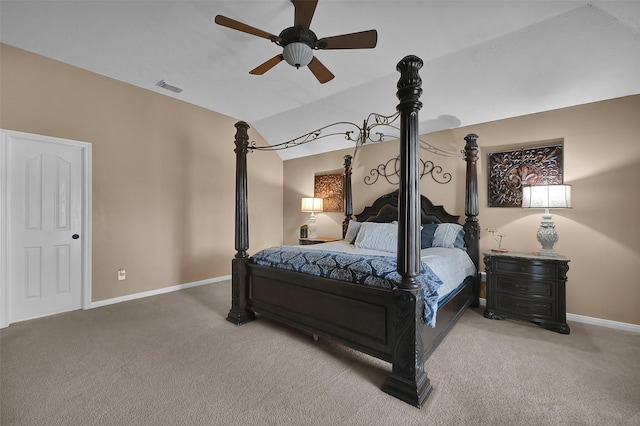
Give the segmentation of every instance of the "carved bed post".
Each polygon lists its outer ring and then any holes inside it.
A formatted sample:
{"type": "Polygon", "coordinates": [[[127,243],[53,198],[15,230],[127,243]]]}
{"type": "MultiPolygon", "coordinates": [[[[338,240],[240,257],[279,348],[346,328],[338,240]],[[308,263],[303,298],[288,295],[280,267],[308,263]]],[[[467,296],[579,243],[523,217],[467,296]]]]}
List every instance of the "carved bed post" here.
{"type": "MultiPolygon", "coordinates": [[[[466,217],[464,226],[465,232],[465,243],[469,255],[479,272],[479,260],[479,251],[480,229],[477,217],[479,213],[478,195],[477,174],[477,165],[479,149],[477,143],[478,136],[472,133],[465,137],[466,144],[464,150],[465,160],[467,164],[466,173],[465,213],[466,217]]],[[[479,273],[474,282],[474,299],[471,306],[477,307],[479,304],[480,279],[479,273]]]]}
{"type": "Polygon", "coordinates": [[[397,68],[401,75],[397,85],[397,96],[400,102],[397,108],[400,113],[400,177],[398,211],[398,241],[397,266],[401,279],[394,291],[395,305],[393,314],[394,328],[392,347],[392,372],[383,389],[387,393],[417,407],[421,406],[431,392],[432,387],[425,371],[422,356],[422,329],[424,325],[422,320],[423,300],[420,286],[417,279],[421,271],[420,252],[420,232],[421,218],[420,214],[419,161],[419,129],[418,112],[422,106],[419,98],[422,92],[421,81],[418,72],[423,64],[421,59],[412,55],[406,57],[398,63],[397,68]]]}
{"type": "Polygon", "coordinates": [[[248,228],[248,199],[247,166],[246,158],[248,151],[248,132],[249,126],[245,121],[240,121],[235,124],[237,131],[235,136],[236,170],[236,198],[235,221],[235,245],[236,253],[232,263],[232,306],[226,319],[238,325],[242,324],[255,319],[255,313],[246,309],[248,282],[246,266],[249,261],[249,257],[247,251],[249,247],[248,228]]]}
{"type": "Polygon", "coordinates": [[[344,238],[346,234],[348,228],[349,222],[353,217],[352,194],[352,184],[351,180],[352,174],[351,164],[352,160],[352,156],[347,154],[344,158],[343,190],[345,219],[344,219],[342,227],[342,237],[344,238]]]}

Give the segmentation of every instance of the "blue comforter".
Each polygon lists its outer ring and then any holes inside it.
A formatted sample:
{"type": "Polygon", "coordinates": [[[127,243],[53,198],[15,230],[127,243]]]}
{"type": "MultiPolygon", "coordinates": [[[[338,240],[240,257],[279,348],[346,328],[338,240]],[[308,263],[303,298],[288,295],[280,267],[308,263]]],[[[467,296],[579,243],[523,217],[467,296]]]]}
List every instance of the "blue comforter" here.
{"type": "MultiPolygon", "coordinates": [[[[389,256],[363,256],[346,253],[318,250],[306,251],[300,246],[282,246],[269,248],[261,251],[252,256],[254,262],[261,265],[300,272],[304,273],[358,284],[393,289],[401,278],[397,270],[397,262],[395,257],[389,256]]],[[[424,303],[423,318],[424,322],[431,327],[435,327],[438,298],[437,289],[443,283],[423,261],[418,279],[421,286],[424,303]]]]}

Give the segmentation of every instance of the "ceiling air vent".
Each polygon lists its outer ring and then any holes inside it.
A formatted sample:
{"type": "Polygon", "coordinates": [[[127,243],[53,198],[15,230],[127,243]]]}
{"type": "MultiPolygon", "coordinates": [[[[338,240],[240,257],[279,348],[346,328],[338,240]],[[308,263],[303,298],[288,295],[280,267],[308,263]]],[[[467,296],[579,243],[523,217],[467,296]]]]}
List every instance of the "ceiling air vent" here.
{"type": "Polygon", "coordinates": [[[166,83],[164,80],[161,80],[155,84],[158,86],[167,90],[171,91],[175,93],[180,93],[184,90],[182,89],[177,87],[166,83]]]}

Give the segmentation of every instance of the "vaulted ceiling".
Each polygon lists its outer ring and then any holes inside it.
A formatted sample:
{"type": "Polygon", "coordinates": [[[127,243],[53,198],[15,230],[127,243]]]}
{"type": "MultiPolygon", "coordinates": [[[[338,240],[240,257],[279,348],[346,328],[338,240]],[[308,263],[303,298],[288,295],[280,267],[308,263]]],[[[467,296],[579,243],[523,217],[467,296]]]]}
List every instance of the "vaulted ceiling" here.
{"type": "MultiPolygon", "coordinates": [[[[248,71],[281,52],[281,48],[267,40],[218,26],[212,20],[218,13],[276,35],[293,24],[294,8],[290,0],[230,1],[0,1],[0,41],[54,59],[246,121],[271,144],[286,141],[317,128],[339,121],[362,122],[370,112],[393,114],[396,108],[397,61],[412,53],[425,61],[421,72],[423,91],[420,124],[423,133],[517,116],[640,93],[640,1],[486,1],[320,0],[310,27],[319,38],[372,29],[378,30],[378,43],[375,49],[315,51],[315,55],[336,77],[321,85],[307,68],[296,69],[283,62],[262,76],[250,75],[248,71]],[[177,95],[155,85],[160,79],[185,90],[177,95]]],[[[343,137],[337,137],[279,152],[284,160],[349,147],[343,137]]]]}

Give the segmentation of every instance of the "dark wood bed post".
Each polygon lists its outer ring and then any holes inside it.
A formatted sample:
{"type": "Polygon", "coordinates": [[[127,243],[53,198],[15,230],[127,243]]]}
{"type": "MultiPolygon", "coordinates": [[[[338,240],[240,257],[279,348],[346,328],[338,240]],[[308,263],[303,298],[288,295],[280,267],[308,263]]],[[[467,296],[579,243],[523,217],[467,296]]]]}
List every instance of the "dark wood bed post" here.
{"type": "Polygon", "coordinates": [[[235,135],[236,171],[236,198],[235,221],[235,245],[236,253],[232,263],[232,306],[226,319],[231,322],[240,325],[255,319],[255,313],[246,309],[248,285],[246,265],[250,261],[247,251],[249,247],[248,216],[248,194],[247,171],[247,157],[249,141],[248,130],[250,126],[245,121],[240,121],[235,124],[237,130],[235,135]]]}
{"type": "Polygon", "coordinates": [[[474,282],[474,299],[471,306],[478,307],[479,305],[480,280],[479,273],[480,269],[479,260],[479,251],[480,229],[478,219],[479,210],[478,197],[477,172],[477,165],[479,149],[477,143],[478,135],[472,133],[465,137],[466,144],[464,150],[465,160],[467,164],[466,173],[465,213],[466,219],[464,224],[465,234],[465,243],[469,255],[476,267],[478,274],[474,282]]]}
{"type": "Polygon", "coordinates": [[[419,127],[418,112],[422,106],[419,100],[422,91],[419,71],[423,64],[421,58],[411,55],[398,62],[397,69],[401,75],[397,85],[397,95],[399,102],[397,109],[400,113],[400,177],[398,211],[398,251],[397,266],[401,279],[394,290],[395,308],[392,314],[394,331],[392,339],[392,372],[383,389],[387,393],[417,407],[421,407],[433,388],[424,370],[422,332],[424,325],[422,320],[423,300],[420,285],[417,279],[421,272],[420,249],[420,232],[421,220],[419,162],[419,127]]]}
{"type": "Polygon", "coordinates": [[[344,238],[346,234],[348,228],[349,222],[353,217],[352,192],[352,184],[351,180],[352,174],[352,170],[351,166],[352,160],[352,156],[347,154],[344,158],[343,190],[343,195],[345,218],[343,221],[342,230],[342,237],[344,238]]]}

